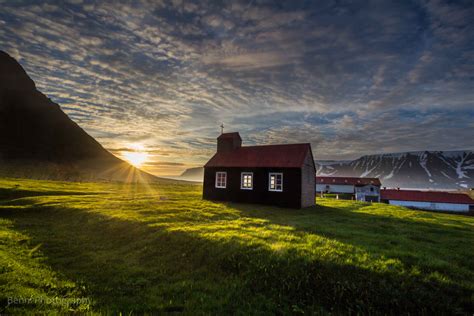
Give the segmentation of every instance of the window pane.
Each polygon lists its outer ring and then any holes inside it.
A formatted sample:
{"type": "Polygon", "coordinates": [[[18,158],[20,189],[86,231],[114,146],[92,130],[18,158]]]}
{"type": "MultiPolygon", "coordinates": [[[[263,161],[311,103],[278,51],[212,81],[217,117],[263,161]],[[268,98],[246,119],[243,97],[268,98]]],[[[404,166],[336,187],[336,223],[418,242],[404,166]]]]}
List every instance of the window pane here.
{"type": "Polygon", "coordinates": [[[271,174],[270,172],[269,177],[269,190],[274,191],[283,191],[283,174],[279,173],[275,173],[271,174]]]}
{"type": "Polygon", "coordinates": [[[252,174],[242,174],[242,185],[241,183],[242,188],[247,188],[251,189],[252,187],[252,174]]]}
{"type": "Polygon", "coordinates": [[[275,177],[276,176],[272,175],[270,177],[270,188],[273,189],[275,188],[275,177]]]}
{"type": "Polygon", "coordinates": [[[217,172],[216,175],[216,187],[221,188],[225,188],[226,186],[226,173],[224,172],[217,172]]]}

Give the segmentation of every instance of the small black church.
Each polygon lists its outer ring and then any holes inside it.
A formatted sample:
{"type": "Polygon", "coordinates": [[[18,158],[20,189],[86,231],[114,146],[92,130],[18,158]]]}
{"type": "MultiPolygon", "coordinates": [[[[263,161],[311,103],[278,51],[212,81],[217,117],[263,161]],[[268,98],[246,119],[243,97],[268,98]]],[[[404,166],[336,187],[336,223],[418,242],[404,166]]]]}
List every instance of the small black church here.
{"type": "Polygon", "coordinates": [[[301,208],[315,205],[315,177],[316,171],[310,143],[298,144],[270,145],[260,146],[242,146],[242,140],[238,132],[232,133],[222,133],[217,139],[217,152],[204,166],[203,198],[209,200],[229,201],[247,203],[256,203],[293,208],[301,208]]]}

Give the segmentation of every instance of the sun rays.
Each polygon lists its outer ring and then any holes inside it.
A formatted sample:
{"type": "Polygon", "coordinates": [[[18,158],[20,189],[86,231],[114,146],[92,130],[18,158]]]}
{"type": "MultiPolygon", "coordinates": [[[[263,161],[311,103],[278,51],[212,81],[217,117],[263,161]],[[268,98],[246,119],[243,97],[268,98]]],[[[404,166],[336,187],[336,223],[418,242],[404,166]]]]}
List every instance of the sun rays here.
{"type": "Polygon", "coordinates": [[[146,162],[148,157],[147,153],[141,152],[128,152],[123,154],[124,158],[130,163],[136,167],[140,167],[142,166],[144,162],[146,162]]]}
{"type": "Polygon", "coordinates": [[[139,144],[132,144],[131,143],[130,148],[134,150],[130,151],[125,151],[121,153],[121,154],[125,160],[134,166],[139,168],[140,167],[145,163],[148,161],[149,156],[145,149],[143,145],[139,144]]]}

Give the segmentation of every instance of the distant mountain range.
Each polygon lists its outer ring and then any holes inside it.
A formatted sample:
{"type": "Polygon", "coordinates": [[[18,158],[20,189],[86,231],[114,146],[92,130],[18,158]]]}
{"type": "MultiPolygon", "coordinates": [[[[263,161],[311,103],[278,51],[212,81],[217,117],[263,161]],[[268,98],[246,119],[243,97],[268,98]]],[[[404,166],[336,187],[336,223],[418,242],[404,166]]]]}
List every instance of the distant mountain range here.
{"type": "Polygon", "coordinates": [[[391,187],[449,189],[470,188],[474,187],[474,153],[471,149],[462,151],[429,151],[409,152],[390,154],[367,155],[352,161],[316,161],[317,175],[325,176],[379,177],[383,186],[391,187]]]}
{"type": "Polygon", "coordinates": [[[183,180],[190,181],[194,181],[201,182],[203,181],[204,173],[204,168],[202,167],[197,167],[193,168],[190,168],[185,170],[178,178],[183,180]]]}
{"type": "MultiPolygon", "coordinates": [[[[471,149],[464,151],[427,151],[369,155],[361,157],[355,160],[345,161],[315,161],[318,176],[379,177],[383,185],[387,187],[449,189],[474,188],[474,153],[471,149]]],[[[195,181],[203,181],[203,168],[193,168],[185,170],[180,178],[195,181]]]]}
{"type": "Polygon", "coordinates": [[[4,52],[0,51],[0,175],[15,177],[25,177],[70,180],[95,180],[99,179],[125,181],[153,180],[155,177],[132,166],[116,157],[105,149],[65,114],[60,107],[35,88],[35,84],[18,62],[4,52]]]}

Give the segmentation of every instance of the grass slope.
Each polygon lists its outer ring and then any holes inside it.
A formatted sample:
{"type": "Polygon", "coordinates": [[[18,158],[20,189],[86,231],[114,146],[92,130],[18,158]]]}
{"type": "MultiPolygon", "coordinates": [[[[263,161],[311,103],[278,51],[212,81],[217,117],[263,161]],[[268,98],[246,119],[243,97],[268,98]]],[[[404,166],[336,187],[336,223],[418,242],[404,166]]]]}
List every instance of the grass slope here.
{"type": "Polygon", "coordinates": [[[474,285],[474,218],[461,216],[412,211],[394,206],[318,198],[318,207],[296,210],[250,205],[215,203],[201,200],[201,186],[167,181],[151,185],[137,184],[75,183],[10,179],[0,179],[0,313],[88,311],[99,313],[122,311],[127,313],[166,312],[181,312],[192,314],[322,313],[473,313],[474,285]],[[15,303],[12,298],[24,300],[15,303]]]}

